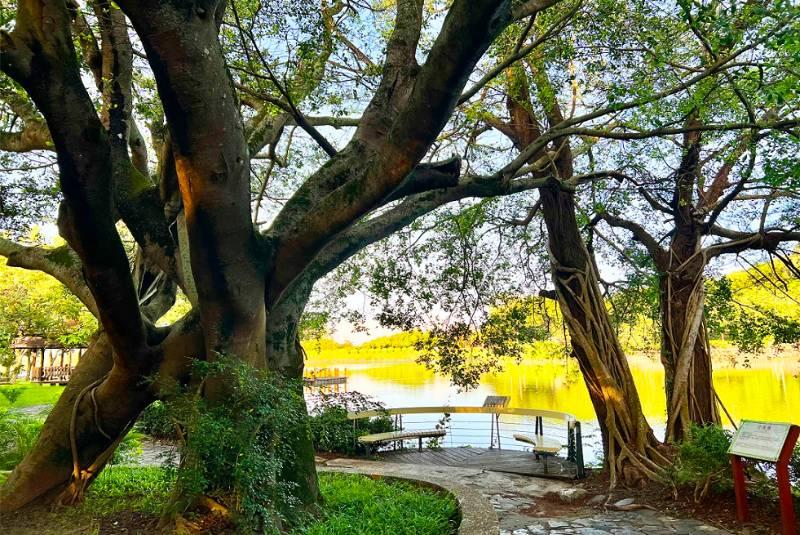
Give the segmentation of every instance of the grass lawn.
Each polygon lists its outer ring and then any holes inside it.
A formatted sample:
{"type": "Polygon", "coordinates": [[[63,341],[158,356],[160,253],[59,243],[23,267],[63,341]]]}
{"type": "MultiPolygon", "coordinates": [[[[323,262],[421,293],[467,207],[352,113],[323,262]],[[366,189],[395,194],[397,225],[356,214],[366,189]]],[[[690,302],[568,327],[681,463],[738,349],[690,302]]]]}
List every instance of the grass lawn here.
{"type": "Polygon", "coordinates": [[[320,473],[321,490],[324,498],[324,518],[302,529],[295,530],[295,534],[316,535],[378,535],[385,534],[408,535],[442,535],[454,533],[456,528],[457,505],[454,498],[431,489],[397,481],[375,480],[364,476],[351,474],[320,473]]]}
{"type": "MultiPolygon", "coordinates": [[[[395,481],[375,480],[361,475],[320,473],[320,483],[324,499],[323,512],[321,517],[294,531],[292,535],[448,535],[455,533],[457,512],[455,499],[431,489],[395,481]]],[[[21,535],[75,533],[153,533],[160,511],[169,499],[172,480],[164,470],[154,467],[122,467],[106,468],[90,488],[85,503],[77,507],[54,511],[44,508],[5,515],[3,525],[7,532],[21,535]]]]}
{"type": "Polygon", "coordinates": [[[20,408],[37,405],[54,404],[64,390],[64,386],[54,385],[46,385],[30,383],[18,383],[10,385],[0,385],[0,407],[7,407],[12,406],[4,393],[12,391],[22,392],[13,404],[13,408],[20,408]]]}

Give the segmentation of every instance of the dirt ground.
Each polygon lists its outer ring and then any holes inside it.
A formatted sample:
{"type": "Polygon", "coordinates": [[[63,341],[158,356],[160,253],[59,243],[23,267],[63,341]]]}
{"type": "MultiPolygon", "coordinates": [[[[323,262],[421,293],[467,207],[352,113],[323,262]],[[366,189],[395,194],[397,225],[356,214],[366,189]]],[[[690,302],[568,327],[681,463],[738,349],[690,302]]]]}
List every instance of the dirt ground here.
{"type": "MultiPolygon", "coordinates": [[[[680,491],[676,497],[671,489],[661,485],[652,484],[640,489],[619,489],[607,500],[591,507],[601,510],[616,501],[629,496],[635,497],[635,502],[671,516],[681,518],[693,518],[733,532],[747,531],[754,534],[779,534],[781,530],[781,519],[779,505],[777,499],[769,500],[748,495],[748,501],[751,521],[745,524],[736,521],[736,509],[734,491],[712,494],[695,503],[692,491],[680,491]]],[[[556,514],[563,512],[563,507],[578,506],[585,506],[592,497],[600,494],[609,495],[607,475],[600,473],[593,473],[581,486],[588,491],[587,498],[576,503],[567,505],[563,503],[555,496],[549,498],[556,514]]],[[[795,499],[795,510],[798,515],[798,531],[800,534],[800,503],[795,499]]]]}

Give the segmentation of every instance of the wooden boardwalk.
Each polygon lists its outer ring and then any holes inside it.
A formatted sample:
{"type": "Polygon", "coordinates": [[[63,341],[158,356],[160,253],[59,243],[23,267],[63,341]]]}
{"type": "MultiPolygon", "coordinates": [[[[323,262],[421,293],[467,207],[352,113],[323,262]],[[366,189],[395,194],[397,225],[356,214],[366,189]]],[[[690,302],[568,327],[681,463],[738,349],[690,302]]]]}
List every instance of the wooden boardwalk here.
{"type": "Polygon", "coordinates": [[[576,477],[576,464],[561,457],[548,457],[547,462],[547,473],[545,473],[544,461],[535,459],[533,453],[517,451],[467,447],[457,447],[455,448],[423,449],[422,451],[407,449],[395,451],[387,451],[377,454],[382,461],[398,463],[477,468],[493,471],[540,477],[563,478],[572,479],[576,477]]]}

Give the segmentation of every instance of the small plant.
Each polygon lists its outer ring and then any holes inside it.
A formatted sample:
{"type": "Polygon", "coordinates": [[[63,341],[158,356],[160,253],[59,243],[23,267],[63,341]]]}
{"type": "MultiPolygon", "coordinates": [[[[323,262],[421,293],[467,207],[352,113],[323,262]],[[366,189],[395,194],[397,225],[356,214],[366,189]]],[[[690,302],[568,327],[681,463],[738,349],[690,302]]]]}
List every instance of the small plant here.
{"type": "Polygon", "coordinates": [[[392,420],[386,415],[379,416],[367,419],[351,420],[347,418],[348,412],[356,412],[370,410],[383,410],[381,404],[357,392],[328,394],[322,393],[311,400],[312,406],[309,419],[313,444],[317,451],[333,452],[351,455],[361,450],[356,438],[367,434],[387,432],[393,430],[392,420]]]}
{"type": "Polygon", "coordinates": [[[731,433],[719,426],[710,425],[706,426],[693,426],[690,430],[685,439],[679,446],[678,453],[672,475],[673,481],[676,487],[689,486],[694,487],[694,497],[697,502],[707,495],[712,486],[718,490],[730,489],[732,485],[732,480],[729,457],[727,453],[732,437],[731,433]]]}
{"type": "Polygon", "coordinates": [[[178,436],[176,425],[166,405],[161,401],[155,401],[146,408],[140,415],[137,423],[137,427],[141,432],[154,438],[176,440],[178,436]]]}
{"type": "Polygon", "coordinates": [[[0,393],[8,402],[12,407],[23,393],[25,389],[24,387],[8,387],[0,389],[0,393]]]}
{"type": "Polygon", "coordinates": [[[0,409],[0,470],[12,470],[24,457],[33,446],[43,426],[42,418],[14,412],[4,409],[0,409]]]}
{"type": "MultiPolygon", "coordinates": [[[[445,413],[435,426],[435,430],[446,430],[450,426],[451,420],[451,416],[449,413],[445,413]]],[[[432,437],[428,439],[426,447],[432,449],[441,449],[444,437],[432,437]]]]}

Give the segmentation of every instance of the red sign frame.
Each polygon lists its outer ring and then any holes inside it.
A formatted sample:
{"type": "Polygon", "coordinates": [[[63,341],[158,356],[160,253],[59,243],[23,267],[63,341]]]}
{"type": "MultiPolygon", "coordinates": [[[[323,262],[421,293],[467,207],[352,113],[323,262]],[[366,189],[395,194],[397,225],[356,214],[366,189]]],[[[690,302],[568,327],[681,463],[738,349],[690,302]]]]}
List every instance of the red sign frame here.
{"type": "MultiPolygon", "coordinates": [[[[788,467],[795,446],[800,436],[800,426],[792,424],[778,460],[775,464],[776,468],[782,523],[782,535],[797,535],[796,516],[794,510],[788,467]]],[[[747,501],[744,468],[741,456],[731,454],[731,460],[737,509],[737,520],[744,523],[750,519],[747,501]]]]}

